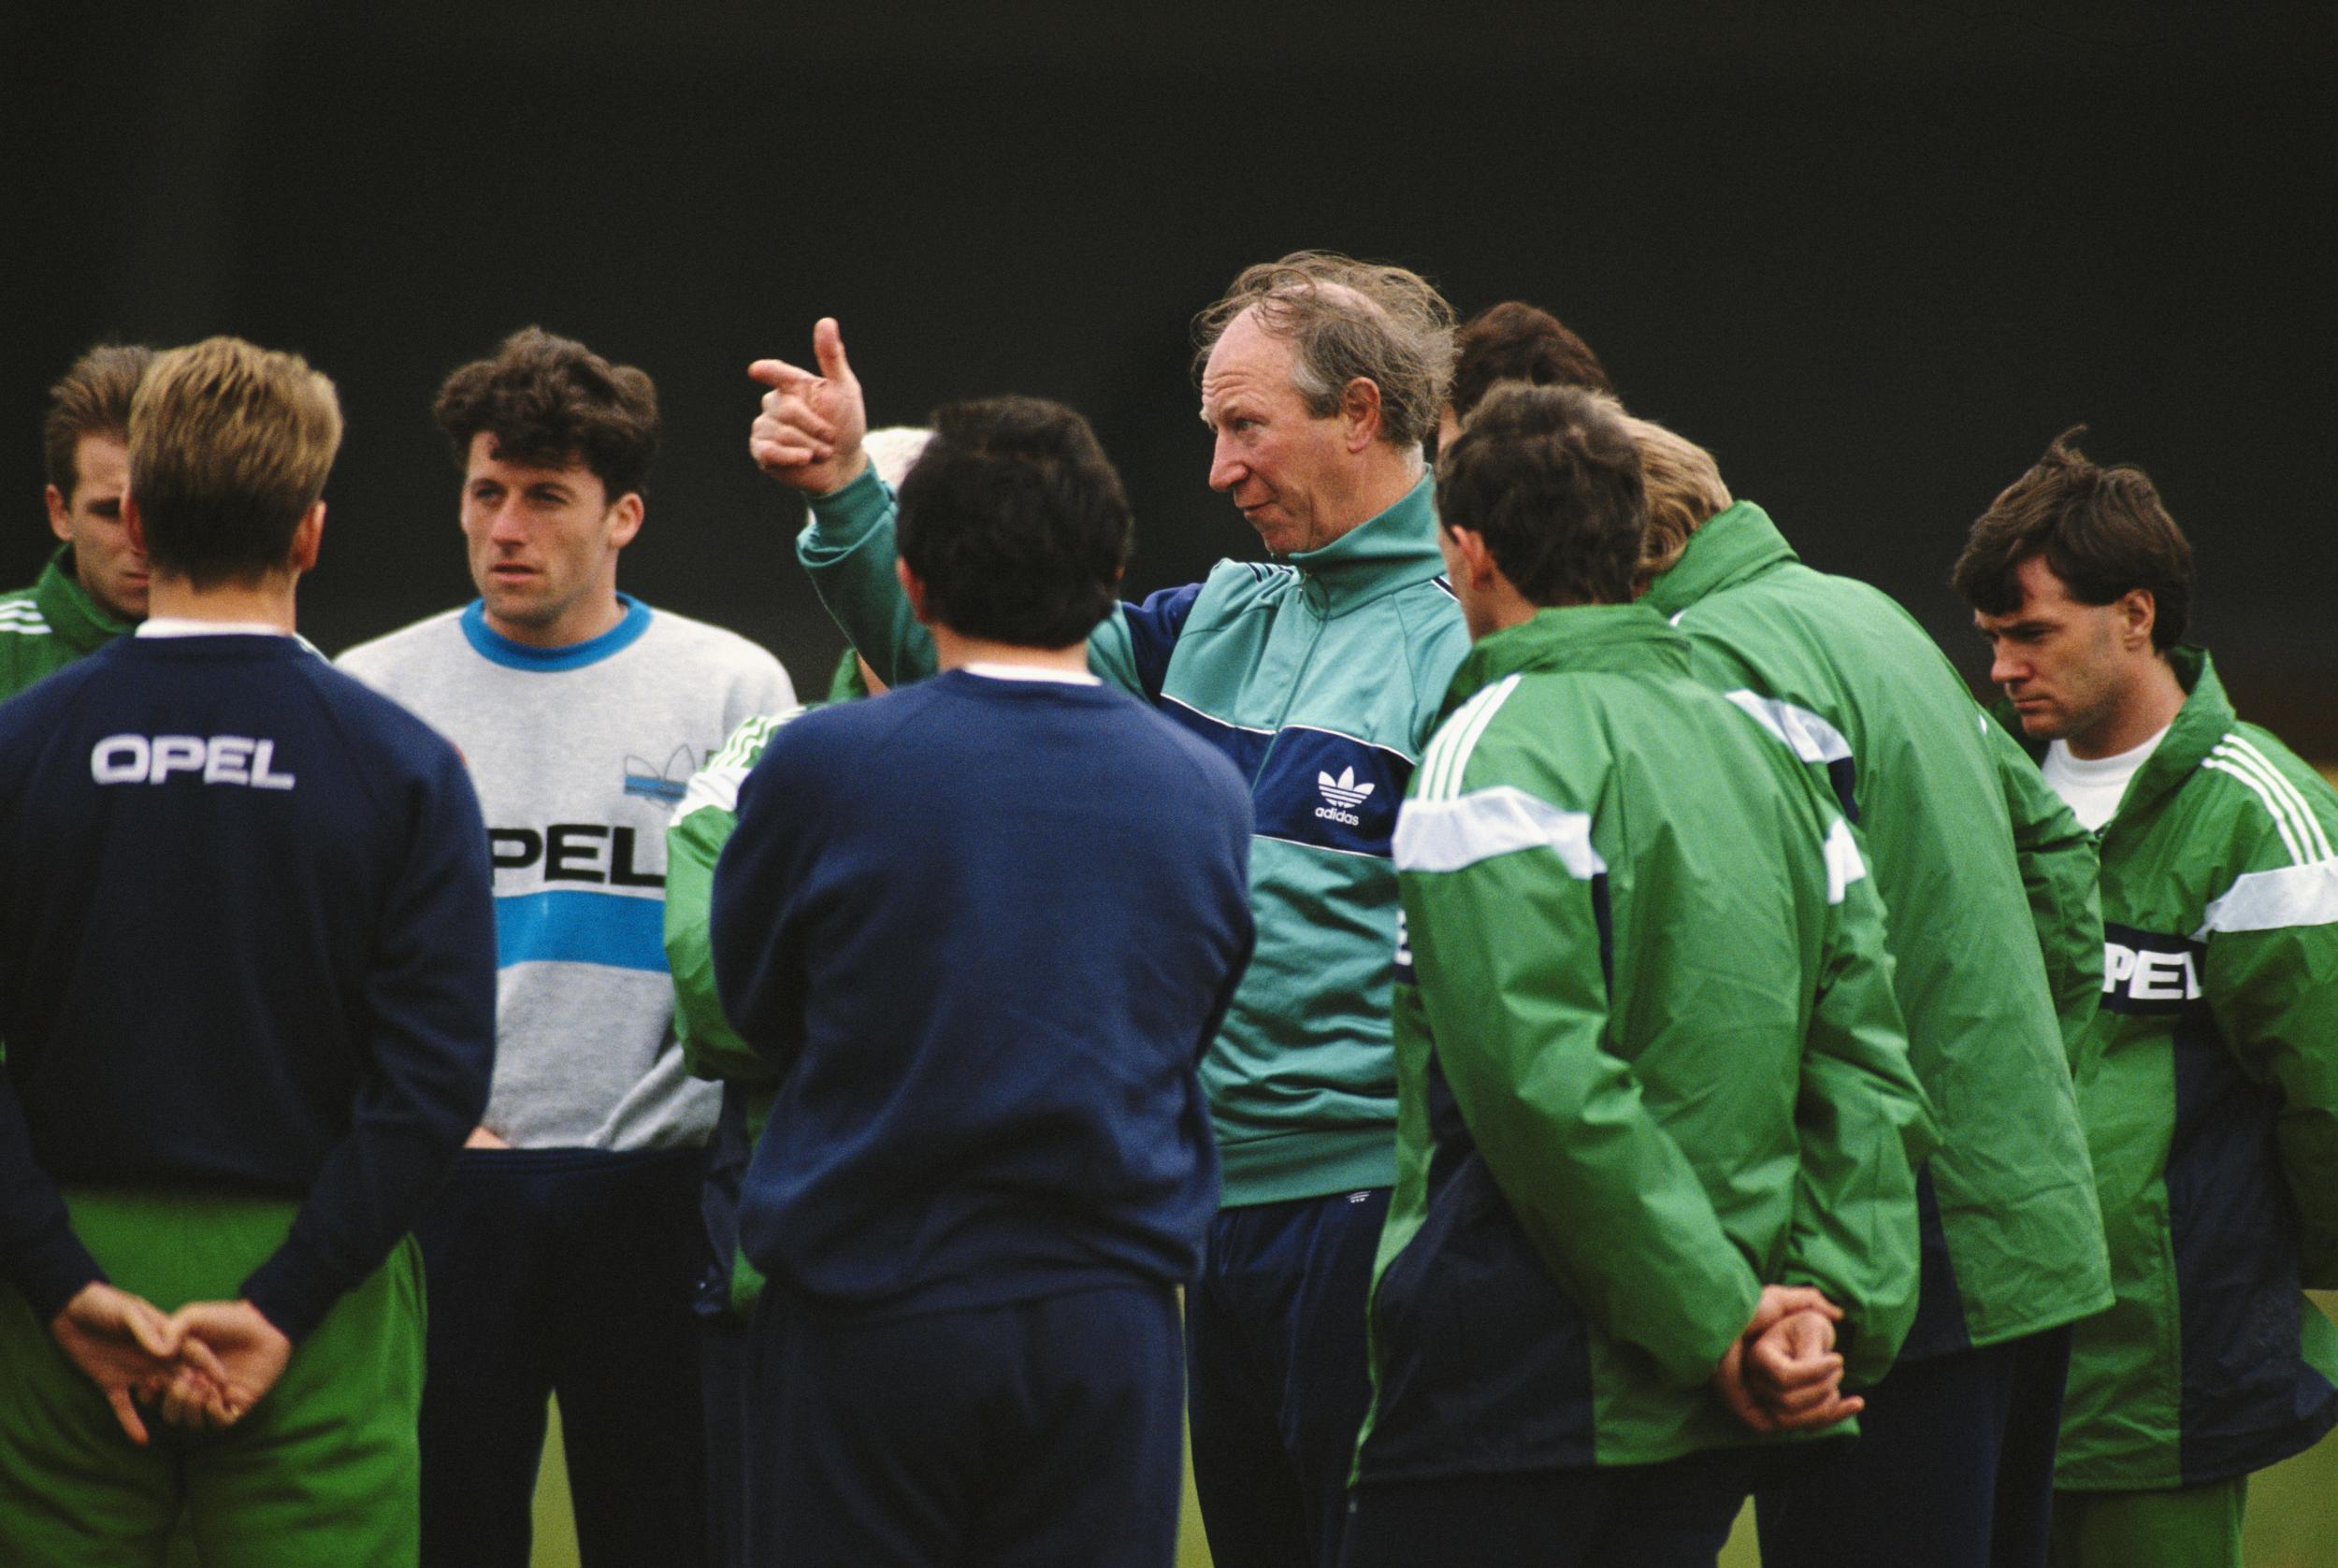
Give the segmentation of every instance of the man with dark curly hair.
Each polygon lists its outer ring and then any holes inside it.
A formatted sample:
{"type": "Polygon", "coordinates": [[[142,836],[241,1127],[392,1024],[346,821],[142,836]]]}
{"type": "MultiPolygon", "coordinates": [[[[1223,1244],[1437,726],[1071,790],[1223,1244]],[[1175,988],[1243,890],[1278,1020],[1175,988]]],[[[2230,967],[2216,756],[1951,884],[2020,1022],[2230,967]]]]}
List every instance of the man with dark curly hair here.
{"type": "Polygon", "coordinates": [[[585,1564],[700,1563],[705,1552],[705,1477],[693,1296],[707,1263],[698,1193],[719,1091],[688,1076],[673,1040],[671,987],[662,944],[664,826],[689,776],[743,718],[790,704],[788,680],[771,655],[731,633],[646,606],[616,590],[618,554],[638,537],[658,424],[651,379],[574,342],[530,327],[447,378],[434,410],[464,476],[460,515],[479,599],[348,652],[343,668],[410,707],[458,745],[483,799],[495,873],[498,977],[498,1070],[488,1108],[447,1188],[419,1229],[431,1285],[428,1390],[422,1414],[425,1561],[523,1567],[528,1557],[533,1489],[549,1394],[556,1393],[585,1564]]]}

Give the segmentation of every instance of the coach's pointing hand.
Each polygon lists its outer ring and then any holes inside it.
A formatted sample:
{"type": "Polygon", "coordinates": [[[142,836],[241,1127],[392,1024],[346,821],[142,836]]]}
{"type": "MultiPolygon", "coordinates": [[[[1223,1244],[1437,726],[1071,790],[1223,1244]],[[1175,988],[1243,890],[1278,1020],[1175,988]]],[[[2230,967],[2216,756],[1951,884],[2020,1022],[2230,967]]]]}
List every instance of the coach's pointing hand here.
{"type": "Polygon", "coordinates": [[[749,454],[765,472],[798,490],[815,495],[835,492],[859,476],[868,465],[861,444],[868,426],[862,389],[849,367],[837,321],[826,316],[815,324],[814,346],[819,369],[816,374],[776,359],[758,360],[749,367],[749,376],[768,388],[750,435],[749,454]]]}

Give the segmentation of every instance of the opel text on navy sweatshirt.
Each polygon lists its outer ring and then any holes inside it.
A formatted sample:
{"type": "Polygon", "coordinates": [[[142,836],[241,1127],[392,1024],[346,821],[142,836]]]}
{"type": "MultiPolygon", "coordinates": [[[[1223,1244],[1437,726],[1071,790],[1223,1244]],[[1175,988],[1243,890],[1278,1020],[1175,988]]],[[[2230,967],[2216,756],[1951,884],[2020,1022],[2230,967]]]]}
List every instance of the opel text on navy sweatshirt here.
{"type": "Polygon", "coordinates": [[[737,827],[715,869],[710,928],[717,986],[729,1020],[783,1072],[777,1101],[744,1179],[740,1225],[746,1254],[778,1288],[815,1307],[881,1316],[985,1306],[1133,1281],[1179,1283],[1193,1275],[1217,1200],[1217,1156],[1196,1069],[1253,945],[1246,871],[1251,815],[1247,786],[1225,758],[1128,697],[1098,685],[997,678],[958,670],[872,700],[807,712],[779,729],[740,793],[737,827]]]}
{"type": "Polygon", "coordinates": [[[127,637],[0,706],[0,1036],[7,1044],[0,1092],[0,1270],[45,1321],[102,1272],[71,1230],[60,1186],[121,1185],[297,1200],[300,1207],[285,1244],[243,1284],[247,1299],[295,1341],[382,1261],[440,1180],[484,1104],[492,1065],[496,950],[484,826],[459,756],[421,722],[284,636],[127,637]]]}

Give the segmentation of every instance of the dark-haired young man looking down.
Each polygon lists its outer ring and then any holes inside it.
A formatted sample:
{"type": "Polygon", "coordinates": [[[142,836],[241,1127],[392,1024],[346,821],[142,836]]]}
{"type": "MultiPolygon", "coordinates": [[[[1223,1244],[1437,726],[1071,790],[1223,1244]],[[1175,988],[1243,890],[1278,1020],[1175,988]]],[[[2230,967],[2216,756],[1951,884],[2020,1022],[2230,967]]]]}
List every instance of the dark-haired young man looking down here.
{"type": "Polygon", "coordinates": [[[1855,838],[1831,798],[1730,703],[1691,679],[1686,640],[1631,597],[1645,518],[1638,454],[1617,417],[1580,389],[1506,386],[1490,395],[1439,461],[1440,540],[1476,645],[1459,671],[1398,819],[1394,848],[1405,921],[1397,956],[1398,1176],[1370,1300],[1375,1403],[1358,1450],[1349,1568],[1465,1562],[1475,1568],[1682,1568],[1710,1564],[1760,1471],[1747,1446],[1782,1429],[1828,1429],[1860,1408],[1839,1386],[1887,1368],[1913,1315],[1918,1273],[1913,1168],[1933,1146],[1932,1118],[1909,1065],[1877,902],[1855,838]]]}
{"type": "Polygon", "coordinates": [[[2076,1080],[2110,1250],[2114,1303],[2075,1325],[2057,1466],[2050,1561],[2058,1568],[2214,1568],[2238,1564],[2247,1474],[2305,1449],[2338,1422],[2338,1331],[2301,1288],[2338,1287],[2338,795],[2273,735],[2237,719],[2204,651],[2184,645],[2192,568],[2188,544],[2140,468],[2096,466],[2071,445],[2071,431],[1995,500],[1973,526],[1954,578],[1993,651],[1991,676],[2008,698],[2009,719],[2100,845],[2104,952],[2100,1010],[2076,1080]]]}
{"type": "Polygon", "coordinates": [[[1005,398],[945,407],[900,494],[898,577],[942,667],[934,678],[860,702],[806,712],[779,727],[739,793],[737,825],[714,872],[710,940],[724,1014],[781,1074],[769,1122],[743,1184],[741,1238],[768,1284],[757,1312],[749,1549],[758,1565],[1168,1565],[1176,1553],[1182,1373],[1176,1287],[1195,1277],[1218,1197],[1218,1161],[1198,1071],[1253,944],[1246,874],[1252,813],[1243,780],[1217,751],[1088,672],[1087,639],[1109,611],[1133,535],[1118,480],[1078,415],[1038,399],[1005,398]]]}
{"type": "Polygon", "coordinates": [[[460,748],[481,794],[495,870],[498,1048],[494,1092],[471,1145],[419,1230],[432,1279],[429,1391],[424,1406],[424,1545],[432,1568],[526,1568],[548,1395],[556,1392],[584,1568],[692,1567],[705,1558],[706,1505],[695,1293],[706,1261],[698,1194],[719,1091],[688,1076],[673,1039],[671,989],[662,944],[663,827],[686,779],[744,717],[789,705],[788,681],[772,655],[732,633],[645,605],[616,591],[617,561],[643,526],[643,486],[659,431],[650,378],[533,327],[447,378],[433,410],[464,474],[460,516],[480,599],[345,653],[342,667],[419,713],[460,748]]]}
{"type": "Polygon", "coordinates": [[[0,1030],[10,1049],[0,1088],[0,1560],[14,1568],[159,1563],[181,1510],[204,1561],[216,1565],[416,1564],[417,1422],[425,1368],[421,1259],[407,1232],[485,1104],[493,1047],[492,929],[482,817],[458,755],[413,716],[326,666],[292,635],[296,580],[316,562],[341,417],[331,383],[297,359],[224,337],[157,357],[131,408],[125,525],[152,569],[151,619],[0,710],[0,1030]],[[148,1432],[131,1396],[162,1384],[166,1417],[209,1431],[148,1432]]]}

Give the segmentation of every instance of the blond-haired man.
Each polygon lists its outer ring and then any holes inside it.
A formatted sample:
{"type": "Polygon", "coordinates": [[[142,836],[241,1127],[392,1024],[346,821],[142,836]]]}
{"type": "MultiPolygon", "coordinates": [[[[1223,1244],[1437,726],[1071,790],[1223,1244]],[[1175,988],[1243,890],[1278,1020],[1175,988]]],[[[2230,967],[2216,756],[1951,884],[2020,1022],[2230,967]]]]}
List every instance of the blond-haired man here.
{"type": "Polygon", "coordinates": [[[418,1557],[416,1436],[423,1358],[420,1257],[407,1231],[484,1104],[493,1049],[493,931],[483,827],[459,756],[415,718],[326,666],[293,636],[296,583],[316,561],[341,417],[332,384],[297,358],[219,338],[158,357],[131,409],[125,529],[152,562],[151,615],[138,630],[0,709],[0,1031],[10,1046],[0,1095],[0,1559],[15,1568],[160,1561],[180,1510],[207,1564],[413,1563],[418,1557]],[[155,1395],[178,1431],[157,1439],[147,1427],[155,1395]]]}
{"type": "Polygon", "coordinates": [[[1872,586],[1806,567],[1761,507],[1732,497],[1709,453],[1661,425],[1628,418],[1650,496],[1645,598],[1686,638],[1691,672],[1739,706],[1830,787],[1865,837],[1888,923],[1894,990],[1907,1023],[1910,1059],[1939,1113],[1943,1141],[1918,1174],[1923,1273],[1917,1317],[1888,1373],[1866,1389],[1859,1444],[1763,1485],[1757,1501],[1764,1559],[1773,1568],[1826,1568],[1881,1561],[1913,1568],[2013,1568],[2042,1563],[2069,1325],[2108,1301],[2108,1262],[2071,1078],[2073,1049],[2092,1024],[2100,975],[2093,845],[2009,742],[1984,726],[1962,681],[1911,616],[1872,586]]]}

